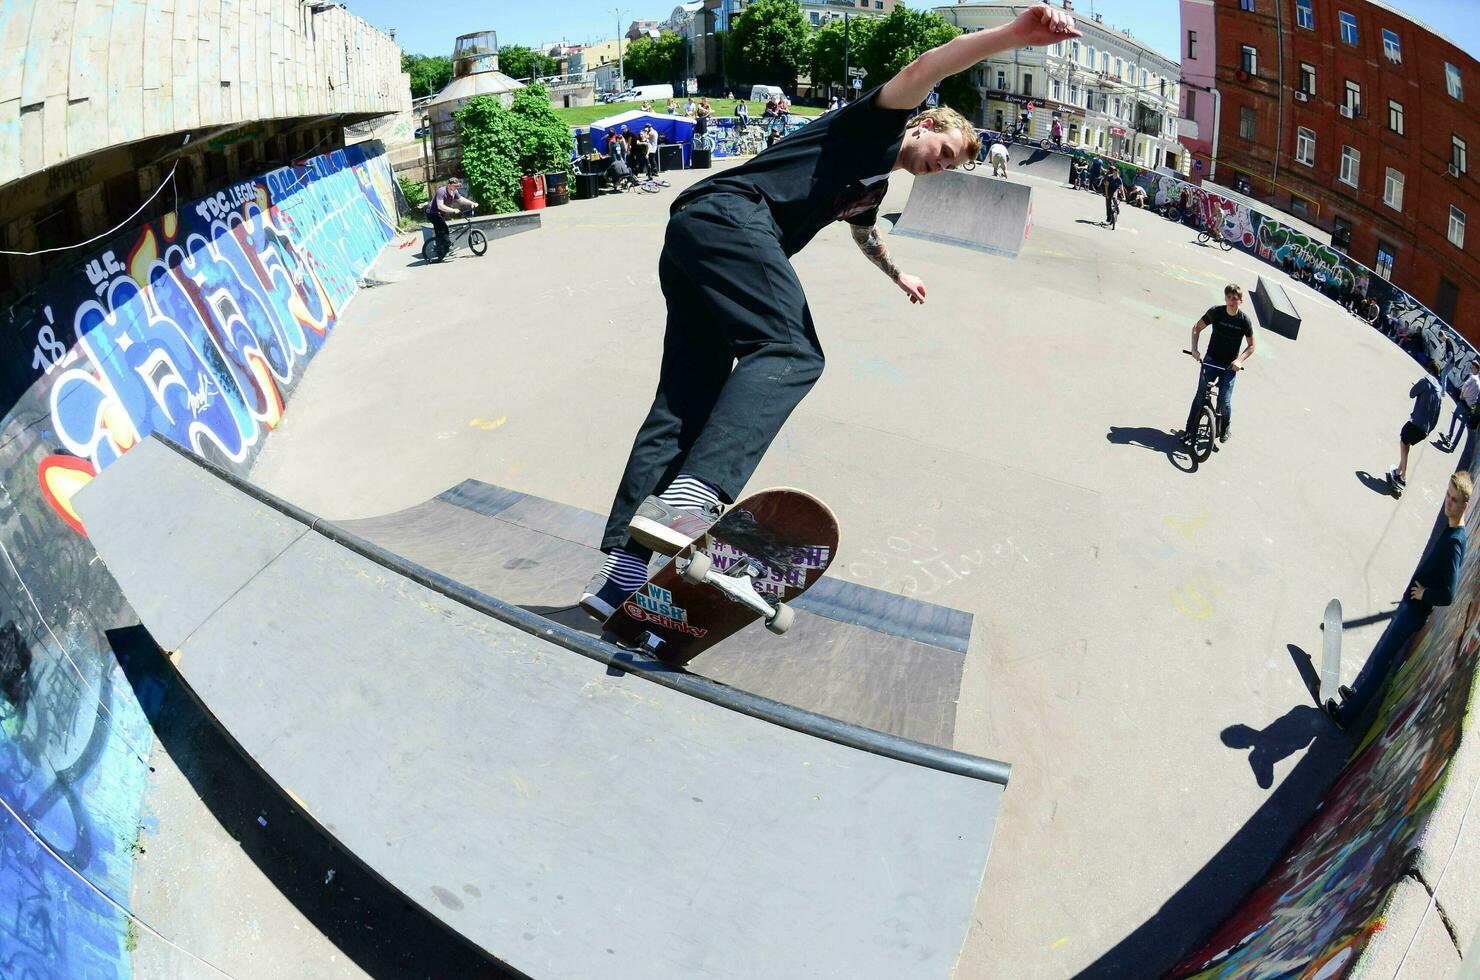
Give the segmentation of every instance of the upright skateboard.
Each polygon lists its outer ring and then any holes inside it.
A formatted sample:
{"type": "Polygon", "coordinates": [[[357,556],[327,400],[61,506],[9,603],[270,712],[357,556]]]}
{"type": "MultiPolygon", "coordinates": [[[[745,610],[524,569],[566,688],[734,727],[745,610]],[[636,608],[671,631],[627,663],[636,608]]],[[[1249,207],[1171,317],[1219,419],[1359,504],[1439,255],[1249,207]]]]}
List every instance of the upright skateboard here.
{"type": "Polygon", "coordinates": [[[757,620],[764,620],[771,633],[782,634],[791,626],[794,611],[785,601],[801,595],[824,574],[836,551],[839,533],[836,518],[824,502],[802,491],[782,488],[761,491],[736,502],[704,536],[657,570],[604,624],[608,633],[672,665],[680,666],[757,620]]]}
{"type": "Polygon", "coordinates": [[[1325,610],[1323,624],[1323,653],[1318,702],[1323,705],[1329,699],[1335,699],[1339,704],[1341,700],[1339,693],[1340,681],[1342,625],[1342,611],[1339,599],[1333,598],[1328,603],[1325,610]]]}

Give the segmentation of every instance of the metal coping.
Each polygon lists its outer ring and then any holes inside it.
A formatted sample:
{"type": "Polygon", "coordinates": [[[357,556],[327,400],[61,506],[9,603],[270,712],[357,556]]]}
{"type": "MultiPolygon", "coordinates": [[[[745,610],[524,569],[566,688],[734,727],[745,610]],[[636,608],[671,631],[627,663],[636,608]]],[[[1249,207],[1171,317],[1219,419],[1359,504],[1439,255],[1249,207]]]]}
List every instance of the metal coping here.
{"type": "Polygon", "coordinates": [[[698,699],[804,734],[897,761],[1006,786],[1011,774],[1011,764],[903,738],[782,703],[656,662],[638,659],[629,651],[554,622],[463,585],[367,541],[263,489],[156,432],[149,436],[229,485],[355,553],[475,611],[612,668],[624,671],[698,699]]]}
{"type": "MultiPolygon", "coordinates": [[[[968,649],[973,622],[972,614],[955,609],[897,595],[867,586],[825,577],[792,603],[795,608],[839,622],[863,626],[876,632],[925,644],[964,655],[968,649]],[[902,612],[904,608],[934,611],[931,625],[923,627],[902,612]]],[[[497,518],[512,506],[528,498],[526,494],[473,479],[467,479],[440,494],[434,499],[486,517],[497,518]]],[[[567,505],[553,504],[567,509],[600,525],[599,516],[567,505]]]]}

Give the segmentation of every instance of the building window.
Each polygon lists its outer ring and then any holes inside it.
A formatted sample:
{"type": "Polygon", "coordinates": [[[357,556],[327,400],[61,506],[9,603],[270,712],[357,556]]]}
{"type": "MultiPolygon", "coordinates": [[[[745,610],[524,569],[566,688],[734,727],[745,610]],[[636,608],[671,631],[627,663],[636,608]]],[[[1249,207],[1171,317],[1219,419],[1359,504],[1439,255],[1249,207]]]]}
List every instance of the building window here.
{"type": "Polygon", "coordinates": [[[1361,115],[1361,91],[1360,84],[1351,80],[1346,80],[1343,105],[1348,111],[1344,114],[1350,117],[1356,117],[1361,115]]]}
{"type": "Polygon", "coordinates": [[[1441,319],[1449,323],[1454,322],[1459,289],[1455,283],[1446,277],[1440,276],[1434,303],[1431,308],[1441,319]]]}
{"type": "Polygon", "coordinates": [[[1316,138],[1314,131],[1304,127],[1300,127],[1297,132],[1297,138],[1296,157],[1297,161],[1308,166],[1313,166],[1315,161],[1316,138]]]}
{"type": "Polygon", "coordinates": [[[1402,204],[1404,181],[1404,177],[1402,173],[1389,167],[1386,172],[1384,195],[1384,203],[1398,211],[1402,212],[1402,204]]]}
{"type": "Polygon", "coordinates": [[[1389,119],[1388,124],[1390,129],[1399,135],[1403,135],[1405,131],[1405,125],[1404,108],[1402,104],[1394,100],[1389,99],[1389,119]]]}
{"type": "Polygon", "coordinates": [[[1316,83],[1316,67],[1310,63],[1300,62],[1299,67],[1299,79],[1300,91],[1310,95],[1314,95],[1316,83]]]}
{"type": "Polygon", "coordinates": [[[1377,245],[1375,262],[1373,267],[1375,272],[1385,280],[1391,280],[1393,267],[1395,262],[1395,247],[1379,240],[1377,245]]]}
{"type": "Polygon", "coordinates": [[[820,13],[813,11],[809,13],[812,26],[820,26],[820,13]]]}
{"type": "Polygon", "coordinates": [[[1451,167],[1456,176],[1467,173],[1467,144],[1460,136],[1452,135],[1452,142],[1451,167]]]}
{"type": "Polygon", "coordinates": [[[1401,47],[1399,36],[1391,30],[1383,29],[1382,33],[1385,58],[1394,63],[1401,64],[1402,60],[1401,47]]]}
{"type": "Polygon", "coordinates": [[[1123,60],[1119,58],[1115,58],[1115,74],[1123,79],[1124,75],[1123,60]]]}
{"type": "Polygon", "coordinates": [[[1360,161],[1360,152],[1354,148],[1349,146],[1343,146],[1341,163],[1340,180],[1354,187],[1358,186],[1358,180],[1360,161]]]}
{"type": "Polygon", "coordinates": [[[1296,0],[1297,23],[1300,28],[1310,30],[1314,30],[1313,0],[1296,0]]]}
{"type": "Polygon", "coordinates": [[[1240,111],[1240,122],[1239,131],[1242,138],[1252,141],[1256,139],[1256,113],[1254,109],[1244,106],[1240,111]]]}
{"type": "Polygon", "coordinates": [[[1006,91],[1006,79],[1005,70],[999,68],[996,73],[997,82],[996,83],[996,87],[998,91],[1006,91]]]}
{"type": "Polygon", "coordinates": [[[1195,96],[1195,91],[1189,89],[1186,93],[1186,102],[1184,114],[1184,118],[1192,119],[1196,117],[1195,96]]]}
{"type": "Polygon", "coordinates": [[[1241,66],[1243,71],[1251,75],[1257,74],[1257,52],[1255,48],[1244,44],[1241,49],[1241,66]]]}
{"type": "Polygon", "coordinates": [[[1239,0],[1241,10],[1247,12],[1255,12],[1255,0],[1239,0]]]}
{"type": "Polygon", "coordinates": [[[1113,113],[1118,119],[1122,114],[1122,103],[1120,97],[1115,97],[1113,104],[1113,113]]]}
{"type": "Polygon", "coordinates": [[[1072,60],[1077,63],[1080,62],[1080,57],[1081,51],[1079,41],[1072,41],[1071,43],[1072,60]]]}
{"type": "Polygon", "coordinates": [[[1024,73],[1023,78],[1023,83],[1022,94],[1026,96],[1033,96],[1033,79],[1031,73],[1024,73]]]}
{"type": "Polygon", "coordinates": [[[1149,88],[1149,71],[1146,69],[1142,69],[1140,73],[1140,86],[1143,90],[1149,88]]]}
{"type": "Polygon", "coordinates": [[[1358,36],[1357,23],[1355,15],[1341,10],[1339,16],[1341,40],[1346,44],[1354,46],[1358,44],[1358,36]]]}
{"type": "Polygon", "coordinates": [[[1088,59],[1087,63],[1089,68],[1093,70],[1097,62],[1097,54],[1095,46],[1089,46],[1087,51],[1088,59]]]}
{"type": "Polygon", "coordinates": [[[1464,244],[1465,224],[1466,220],[1465,213],[1451,204],[1449,212],[1448,240],[1457,247],[1462,248],[1464,244]]]}
{"type": "Polygon", "coordinates": [[[1463,101],[1462,81],[1459,69],[1455,66],[1446,62],[1445,66],[1446,78],[1446,86],[1449,96],[1459,101],[1463,101]]]}
{"type": "Polygon", "coordinates": [[[1062,101],[1062,94],[1061,81],[1056,78],[1051,79],[1052,97],[1055,101],[1062,101]]]}
{"type": "Polygon", "coordinates": [[[1197,56],[1197,32],[1190,29],[1187,33],[1187,58],[1196,60],[1197,56]]]}
{"type": "Polygon", "coordinates": [[[1167,96],[1167,78],[1160,78],[1160,88],[1159,93],[1161,98],[1165,99],[1167,96]]]}

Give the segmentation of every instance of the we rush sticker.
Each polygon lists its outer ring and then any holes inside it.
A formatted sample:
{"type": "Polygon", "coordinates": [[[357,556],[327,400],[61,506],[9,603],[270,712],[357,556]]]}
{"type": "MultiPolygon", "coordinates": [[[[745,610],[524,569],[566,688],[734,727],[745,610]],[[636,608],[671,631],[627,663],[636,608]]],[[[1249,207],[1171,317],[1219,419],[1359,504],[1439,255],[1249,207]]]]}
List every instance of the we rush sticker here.
{"type": "MultiPolygon", "coordinates": [[[[760,595],[782,599],[787,588],[799,591],[807,588],[809,572],[825,569],[830,561],[830,548],[826,546],[803,546],[792,549],[791,563],[787,567],[778,569],[762,564],[767,573],[766,577],[756,580],[755,589],[760,595]]],[[[715,569],[722,572],[750,557],[749,553],[716,539],[710,551],[715,569]]]]}
{"type": "Polygon", "coordinates": [[[674,604],[672,592],[649,583],[643,590],[630,597],[624,604],[624,611],[635,621],[653,624],[674,632],[679,632],[702,639],[709,631],[689,624],[687,610],[674,604]]]}

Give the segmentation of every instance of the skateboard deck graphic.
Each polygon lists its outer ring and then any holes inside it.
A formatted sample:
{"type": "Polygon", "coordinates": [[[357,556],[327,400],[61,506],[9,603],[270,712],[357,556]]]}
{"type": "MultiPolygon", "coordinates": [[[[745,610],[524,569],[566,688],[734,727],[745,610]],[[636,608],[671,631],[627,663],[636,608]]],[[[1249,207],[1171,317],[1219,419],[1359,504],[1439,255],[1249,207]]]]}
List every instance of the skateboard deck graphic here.
{"type": "Polygon", "coordinates": [[[1323,650],[1319,697],[1319,701],[1322,705],[1329,699],[1341,700],[1338,693],[1340,682],[1342,625],[1342,611],[1339,599],[1333,598],[1328,603],[1325,610],[1323,624],[1323,650]]]}
{"type": "Polygon", "coordinates": [[[781,488],[758,491],[731,506],[705,537],[653,572],[647,583],[605,622],[606,631],[622,641],[639,644],[668,664],[681,665],[762,617],[774,632],[783,632],[791,620],[789,606],[776,611],[775,606],[802,594],[825,573],[836,551],[838,536],[837,520],[825,503],[801,490],[781,488]],[[751,589],[774,610],[763,618],[751,589]],[[701,573],[706,581],[692,581],[685,573],[701,573]]]}

